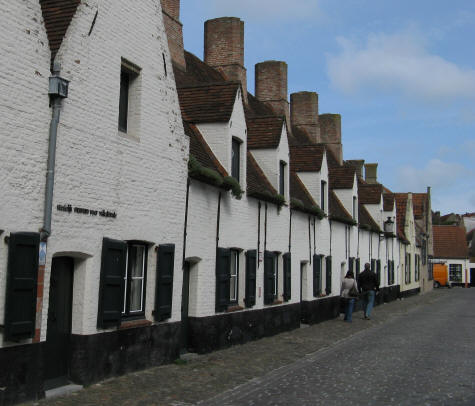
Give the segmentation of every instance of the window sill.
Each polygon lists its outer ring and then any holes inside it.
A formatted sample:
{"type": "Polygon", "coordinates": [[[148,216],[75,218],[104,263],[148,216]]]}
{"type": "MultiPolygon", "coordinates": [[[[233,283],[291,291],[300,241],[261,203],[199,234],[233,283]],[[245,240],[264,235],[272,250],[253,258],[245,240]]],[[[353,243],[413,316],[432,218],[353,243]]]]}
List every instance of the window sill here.
{"type": "Polygon", "coordinates": [[[120,137],[128,139],[135,142],[140,143],[140,137],[136,135],[129,132],[125,132],[120,130],[118,130],[118,134],[120,137]]]}
{"type": "Polygon", "coordinates": [[[227,313],[239,311],[244,310],[244,307],[243,307],[239,305],[231,305],[233,306],[229,306],[226,311],[227,313]]]}
{"type": "Polygon", "coordinates": [[[139,327],[144,327],[152,325],[152,322],[148,320],[144,319],[139,319],[141,320],[134,320],[122,322],[119,328],[120,330],[125,329],[127,329],[139,327]]]}

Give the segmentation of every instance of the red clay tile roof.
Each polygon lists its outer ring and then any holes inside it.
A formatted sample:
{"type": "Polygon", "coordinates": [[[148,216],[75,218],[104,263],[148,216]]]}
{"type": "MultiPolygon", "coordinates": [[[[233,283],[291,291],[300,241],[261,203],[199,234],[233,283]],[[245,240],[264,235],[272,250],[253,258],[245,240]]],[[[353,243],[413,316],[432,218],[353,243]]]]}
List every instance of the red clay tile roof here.
{"type": "Polygon", "coordinates": [[[294,146],[305,145],[309,145],[314,144],[311,139],[310,135],[308,133],[305,129],[293,126],[291,134],[289,134],[289,145],[294,146]]]}
{"type": "Polygon", "coordinates": [[[334,167],[329,169],[329,177],[330,189],[352,189],[354,185],[355,173],[355,169],[351,167],[334,167]]]}
{"type": "Polygon", "coordinates": [[[185,51],[186,72],[174,65],[174,74],[177,87],[184,87],[201,84],[222,83],[226,81],[223,75],[217,70],[207,65],[194,55],[189,52],[185,51]]]}
{"type": "Polygon", "coordinates": [[[355,221],[345,208],[338,198],[333,190],[329,190],[329,207],[330,219],[348,224],[355,224],[355,221]]]}
{"type": "Polygon", "coordinates": [[[194,156],[199,163],[203,166],[207,168],[215,170],[217,172],[222,176],[228,176],[227,172],[218,160],[207,144],[202,135],[196,127],[195,125],[184,122],[184,126],[185,132],[190,138],[190,154],[194,156]]]}
{"type": "Polygon", "coordinates": [[[381,195],[383,192],[383,188],[381,184],[371,184],[363,183],[359,182],[358,191],[358,198],[360,203],[365,204],[379,204],[381,200],[381,195]]]}
{"type": "Polygon", "coordinates": [[[303,183],[295,172],[291,172],[289,175],[290,183],[289,188],[290,186],[290,194],[291,198],[297,199],[301,201],[306,207],[318,206],[309,192],[303,183]]]}
{"type": "Polygon", "coordinates": [[[383,189],[383,210],[386,211],[392,211],[394,208],[395,200],[394,195],[395,194],[386,192],[384,186],[383,189]]]}
{"type": "Polygon", "coordinates": [[[247,119],[258,116],[269,116],[276,115],[276,112],[268,105],[260,101],[254,96],[248,92],[248,103],[245,110],[247,119]]]}
{"type": "MultiPolygon", "coordinates": [[[[327,153],[327,157],[328,167],[330,168],[334,168],[341,167],[341,166],[339,162],[333,152],[333,151],[328,148],[326,149],[327,153]]],[[[348,167],[351,167],[349,164],[348,167]]]]}
{"type": "Polygon", "coordinates": [[[285,121],[283,117],[275,116],[266,116],[262,117],[255,117],[247,120],[247,145],[249,149],[272,148],[277,148],[280,142],[283,128],[285,121]]]}
{"type": "Polygon", "coordinates": [[[364,206],[363,204],[359,203],[358,208],[359,211],[358,215],[359,225],[361,228],[367,228],[372,231],[376,232],[380,232],[381,230],[378,224],[377,224],[364,206]]]}
{"type": "Polygon", "coordinates": [[[225,83],[209,85],[210,84],[191,86],[192,87],[177,88],[183,120],[192,123],[198,123],[225,122],[229,121],[232,113],[236,98],[236,94],[241,85],[235,81],[225,83]]]}
{"type": "Polygon", "coordinates": [[[466,242],[465,230],[461,227],[454,226],[434,225],[433,228],[433,236],[434,258],[441,258],[450,259],[455,258],[468,258],[468,250],[466,242]]]}
{"type": "Polygon", "coordinates": [[[62,43],[64,37],[72,19],[81,0],[40,0],[41,7],[46,30],[47,32],[51,54],[51,65],[52,65],[55,57],[62,43]]]}
{"type": "Polygon", "coordinates": [[[249,150],[247,153],[247,195],[258,198],[263,200],[272,201],[270,197],[279,194],[268,180],[264,173],[257,163],[255,159],[249,150]]]}
{"type": "Polygon", "coordinates": [[[397,233],[398,237],[402,239],[403,241],[408,242],[404,230],[405,224],[406,210],[408,198],[408,193],[397,193],[394,194],[396,205],[396,213],[397,233]]]}
{"type": "Polygon", "coordinates": [[[414,215],[415,219],[422,219],[424,216],[425,211],[428,206],[427,201],[427,197],[428,199],[427,193],[413,193],[413,207],[414,215]]]}
{"type": "Polygon", "coordinates": [[[325,147],[321,145],[307,145],[305,146],[298,146],[290,147],[290,170],[297,172],[319,172],[321,168],[325,147]]]}

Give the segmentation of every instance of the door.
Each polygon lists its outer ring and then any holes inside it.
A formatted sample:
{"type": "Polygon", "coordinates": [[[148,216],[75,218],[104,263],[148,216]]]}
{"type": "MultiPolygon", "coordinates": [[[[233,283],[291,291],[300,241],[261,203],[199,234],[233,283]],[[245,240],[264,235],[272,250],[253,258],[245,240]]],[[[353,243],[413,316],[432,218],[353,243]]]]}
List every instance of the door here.
{"type": "Polygon", "coordinates": [[[475,268],[471,268],[470,271],[470,286],[475,287],[475,268]]]}
{"type": "Polygon", "coordinates": [[[182,294],[181,317],[181,352],[184,353],[188,351],[189,342],[188,338],[189,332],[188,309],[189,309],[189,287],[190,265],[189,261],[184,263],[183,275],[182,294]]]}
{"type": "Polygon", "coordinates": [[[70,355],[71,323],[72,309],[72,297],[73,281],[74,259],[66,257],[53,258],[50,281],[49,302],[47,329],[47,334],[45,346],[45,371],[46,389],[63,385],[68,382],[70,355]]]}

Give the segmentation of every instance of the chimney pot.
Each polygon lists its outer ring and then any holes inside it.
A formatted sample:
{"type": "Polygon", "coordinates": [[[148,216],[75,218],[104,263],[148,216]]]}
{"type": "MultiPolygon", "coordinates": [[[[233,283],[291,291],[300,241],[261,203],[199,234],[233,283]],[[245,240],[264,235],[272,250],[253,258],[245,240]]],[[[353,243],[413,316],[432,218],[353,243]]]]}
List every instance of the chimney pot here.
{"type": "Polygon", "coordinates": [[[325,144],[334,154],[338,161],[341,166],[343,162],[343,155],[341,139],[341,114],[320,114],[319,117],[321,140],[321,142],[325,144]]]}
{"type": "Polygon", "coordinates": [[[165,29],[168,41],[169,49],[172,61],[179,67],[184,70],[186,70],[186,63],[184,53],[183,28],[182,24],[179,20],[180,10],[180,0],[161,0],[162,11],[165,29]]]}
{"type": "Polygon", "coordinates": [[[376,184],[377,182],[377,170],[378,164],[376,163],[369,163],[364,165],[365,167],[365,178],[366,182],[372,184],[376,184]]]}
{"type": "Polygon", "coordinates": [[[321,143],[318,109],[318,94],[314,92],[301,91],[303,92],[292,93],[290,97],[291,122],[293,126],[306,131],[310,136],[313,143],[321,143]]]}

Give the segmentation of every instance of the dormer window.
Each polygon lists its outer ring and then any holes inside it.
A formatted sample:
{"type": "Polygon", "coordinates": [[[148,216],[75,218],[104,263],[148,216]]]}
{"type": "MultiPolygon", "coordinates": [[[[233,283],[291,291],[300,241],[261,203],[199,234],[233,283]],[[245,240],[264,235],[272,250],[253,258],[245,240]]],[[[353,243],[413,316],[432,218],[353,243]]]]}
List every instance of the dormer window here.
{"type": "Polygon", "coordinates": [[[279,194],[283,196],[285,196],[285,182],[286,166],[286,162],[282,161],[280,161],[279,172],[279,194]]]}
{"type": "Polygon", "coordinates": [[[356,220],[357,218],[357,197],[355,196],[353,196],[353,219],[356,220]]]}
{"type": "Polygon", "coordinates": [[[321,208],[325,213],[326,209],[326,188],[327,182],[323,181],[321,181],[321,208]]]}
{"type": "Polygon", "coordinates": [[[233,138],[232,141],[232,149],[231,170],[231,176],[237,180],[239,183],[240,179],[240,154],[241,142],[237,139],[233,138]]]}

